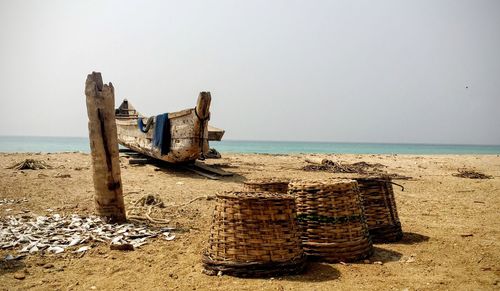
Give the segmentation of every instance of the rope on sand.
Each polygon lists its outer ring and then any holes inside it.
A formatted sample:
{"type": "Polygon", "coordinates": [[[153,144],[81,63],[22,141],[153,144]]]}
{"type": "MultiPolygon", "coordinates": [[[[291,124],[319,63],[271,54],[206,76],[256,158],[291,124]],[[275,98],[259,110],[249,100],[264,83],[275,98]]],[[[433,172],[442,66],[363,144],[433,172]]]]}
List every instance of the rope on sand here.
{"type": "Polygon", "coordinates": [[[162,224],[166,224],[170,223],[170,220],[158,218],[151,217],[151,214],[153,207],[165,208],[163,201],[159,198],[152,195],[146,195],[134,202],[132,208],[127,213],[128,219],[143,220],[147,220],[153,223],[162,224]],[[141,211],[146,206],[148,207],[143,215],[131,214],[137,210],[141,211]]]}

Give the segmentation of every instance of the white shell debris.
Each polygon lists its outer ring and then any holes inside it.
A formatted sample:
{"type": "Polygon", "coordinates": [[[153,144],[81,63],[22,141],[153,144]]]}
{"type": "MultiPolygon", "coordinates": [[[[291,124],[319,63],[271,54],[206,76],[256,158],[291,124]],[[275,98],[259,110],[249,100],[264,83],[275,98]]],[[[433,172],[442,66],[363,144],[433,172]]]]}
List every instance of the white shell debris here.
{"type": "Polygon", "coordinates": [[[164,238],[165,240],[170,241],[174,239],[175,239],[175,235],[170,235],[170,233],[169,232],[165,232],[164,234],[163,232],[164,238]]]}
{"type": "Polygon", "coordinates": [[[7,261],[14,260],[14,257],[10,254],[9,254],[5,256],[4,260],[7,261]]]}
{"type": "Polygon", "coordinates": [[[5,261],[8,261],[17,260],[25,256],[26,255],[22,255],[24,254],[14,256],[10,254],[7,254],[4,258],[5,261]]]}
{"type": "Polygon", "coordinates": [[[72,253],[79,253],[84,252],[90,249],[90,246],[84,246],[82,247],[81,247],[77,250],[72,253]]]}
{"type": "MultiPolygon", "coordinates": [[[[136,248],[146,244],[146,240],[161,235],[167,241],[173,240],[176,236],[169,233],[175,229],[170,227],[165,227],[158,229],[149,228],[145,225],[125,224],[109,224],[105,222],[100,218],[95,216],[83,217],[75,214],[68,216],[64,216],[57,214],[53,214],[46,216],[39,216],[35,218],[9,216],[0,218],[0,249],[17,248],[19,253],[31,253],[45,252],[57,254],[64,252],[67,248],[76,246],[94,241],[115,244],[128,244],[132,245],[136,248]]],[[[73,253],[80,253],[89,250],[91,246],[82,246],[73,253]]]]}
{"type": "Polygon", "coordinates": [[[24,202],[28,202],[29,201],[25,198],[20,199],[16,199],[0,198],[0,205],[15,204],[19,204],[24,202]]]}
{"type": "Polygon", "coordinates": [[[55,253],[56,254],[64,252],[64,248],[57,246],[51,246],[46,250],[49,252],[55,253]]]}

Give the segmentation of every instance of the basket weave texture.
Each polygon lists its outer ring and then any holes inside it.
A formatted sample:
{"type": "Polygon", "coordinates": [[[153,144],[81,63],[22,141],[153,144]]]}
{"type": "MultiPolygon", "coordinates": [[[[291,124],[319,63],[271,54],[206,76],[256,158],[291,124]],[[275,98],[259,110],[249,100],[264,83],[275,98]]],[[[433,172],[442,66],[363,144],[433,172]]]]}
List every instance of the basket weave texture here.
{"type": "Polygon", "coordinates": [[[300,235],[296,219],[296,208],[293,196],[279,193],[236,192],[216,194],[216,204],[213,217],[208,246],[202,259],[205,270],[220,271],[226,274],[243,277],[253,277],[286,275],[295,274],[303,270],[305,258],[301,245],[300,235]]]}
{"type": "Polygon", "coordinates": [[[294,195],[297,203],[297,216],[305,253],[310,257],[329,262],[348,261],[356,261],[369,256],[374,252],[364,215],[356,180],[324,180],[322,181],[294,181],[290,183],[289,193],[294,195]]]}
{"type": "Polygon", "coordinates": [[[272,192],[277,193],[288,193],[288,188],[289,180],[285,179],[273,178],[264,178],[260,179],[255,179],[244,182],[244,190],[247,191],[272,192]]]}
{"type": "Polygon", "coordinates": [[[373,242],[380,243],[399,241],[403,235],[397,211],[394,193],[390,178],[381,176],[379,177],[362,177],[354,178],[358,183],[364,209],[366,219],[370,234],[372,238],[373,242]]]}

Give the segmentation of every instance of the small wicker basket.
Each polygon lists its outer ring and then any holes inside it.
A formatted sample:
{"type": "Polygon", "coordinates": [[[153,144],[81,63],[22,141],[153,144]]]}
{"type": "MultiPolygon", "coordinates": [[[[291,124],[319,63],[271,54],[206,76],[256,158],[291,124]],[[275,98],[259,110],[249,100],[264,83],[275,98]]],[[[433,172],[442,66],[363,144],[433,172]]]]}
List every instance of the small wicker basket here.
{"type": "Polygon", "coordinates": [[[397,211],[391,178],[383,176],[378,176],[374,177],[358,177],[354,178],[358,183],[361,196],[364,208],[365,215],[370,234],[372,238],[373,242],[380,243],[399,241],[403,235],[397,211]]]}
{"type": "Polygon", "coordinates": [[[297,216],[305,253],[310,257],[329,262],[348,261],[355,261],[371,256],[373,248],[365,219],[356,180],[324,180],[322,181],[294,181],[290,183],[289,193],[295,195],[297,206],[297,216]]]}
{"type": "Polygon", "coordinates": [[[288,188],[289,180],[285,179],[273,178],[263,178],[259,179],[255,179],[244,182],[244,190],[247,191],[267,192],[282,193],[288,193],[288,188]]]}
{"type": "Polygon", "coordinates": [[[303,270],[305,262],[305,257],[301,245],[300,235],[296,220],[296,208],[294,199],[291,195],[278,193],[238,192],[231,192],[216,195],[216,205],[213,217],[208,247],[204,253],[202,261],[205,271],[212,272],[221,271],[225,274],[241,277],[254,277],[287,275],[296,274],[303,270]]]}

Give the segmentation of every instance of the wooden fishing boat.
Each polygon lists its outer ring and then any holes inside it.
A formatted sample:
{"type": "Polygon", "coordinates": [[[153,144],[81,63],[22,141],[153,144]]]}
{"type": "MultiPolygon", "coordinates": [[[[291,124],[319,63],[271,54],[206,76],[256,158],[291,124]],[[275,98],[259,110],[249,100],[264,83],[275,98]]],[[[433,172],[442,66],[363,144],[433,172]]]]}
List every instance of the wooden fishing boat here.
{"type": "Polygon", "coordinates": [[[209,106],[210,108],[211,97],[209,92],[201,92],[198,98],[197,104],[195,108],[148,117],[142,115],[125,99],[122,103],[115,111],[117,129],[118,141],[121,145],[135,151],[150,157],[172,163],[183,163],[193,161],[197,159],[205,157],[209,150],[209,140],[221,140],[225,130],[215,128],[211,128],[207,125],[210,117],[209,106]]]}

